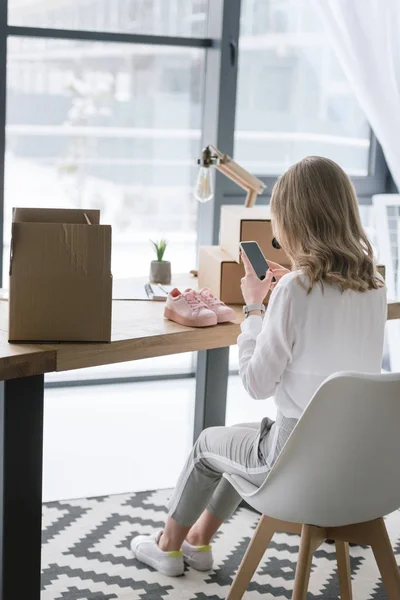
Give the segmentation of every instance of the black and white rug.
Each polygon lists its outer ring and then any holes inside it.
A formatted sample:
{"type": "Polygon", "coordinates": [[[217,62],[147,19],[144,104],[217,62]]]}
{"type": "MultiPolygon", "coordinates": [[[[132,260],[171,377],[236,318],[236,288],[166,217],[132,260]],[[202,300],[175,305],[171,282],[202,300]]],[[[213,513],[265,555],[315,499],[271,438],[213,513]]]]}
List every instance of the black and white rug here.
{"type": "MultiPolygon", "coordinates": [[[[132,536],[138,533],[148,533],[163,526],[166,514],[165,505],[169,495],[168,489],[160,491],[47,503],[43,509],[42,600],[223,600],[226,596],[233,577],[252,535],[258,519],[255,513],[242,508],[225,524],[214,543],[215,566],[213,572],[201,573],[188,568],[184,576],[174,579],[163,576],[133,559],[129,546],[132,536]]],[[[291,599],[298,551],[298,536],[280,534],[275,536],[245,596],[247,600],[291,599]]],[[[354,600],[387,600],[382,584],[370,548],[353,547],[351,553],[354,600]]],[[[339,598],[334,546],[325,544],[315,554],[308,598],[315,600],[335,600],[339,598]]],[[[400,564],[400,510],[388,517],[387,526],[397,558],[400,564]]]]}

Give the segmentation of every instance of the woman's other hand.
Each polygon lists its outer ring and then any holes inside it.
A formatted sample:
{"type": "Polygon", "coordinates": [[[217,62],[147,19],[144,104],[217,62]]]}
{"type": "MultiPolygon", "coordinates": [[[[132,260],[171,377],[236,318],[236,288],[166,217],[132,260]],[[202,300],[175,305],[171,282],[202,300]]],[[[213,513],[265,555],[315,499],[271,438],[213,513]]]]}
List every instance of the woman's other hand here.
{"type": "Polygon", "coordinates": [[[273,289],[280,279],[285,275],[291,272],[290,270],[275,262],[268,260],[268,263],[273,273],[273,275],[276,281],[272,283],[271,288],[272,289],[273,289]]]}
{"type": "Polygon", "coordinates": [[[272,286],[272,280],[275,274],[271,268],[266,273],[264,280],[260,280],[256,274],[248,258],[243,251],[241,255],[245,270],[245,275],[241,280],[241,289],[246,305],[255,304],[262,304],[272,286]]]}

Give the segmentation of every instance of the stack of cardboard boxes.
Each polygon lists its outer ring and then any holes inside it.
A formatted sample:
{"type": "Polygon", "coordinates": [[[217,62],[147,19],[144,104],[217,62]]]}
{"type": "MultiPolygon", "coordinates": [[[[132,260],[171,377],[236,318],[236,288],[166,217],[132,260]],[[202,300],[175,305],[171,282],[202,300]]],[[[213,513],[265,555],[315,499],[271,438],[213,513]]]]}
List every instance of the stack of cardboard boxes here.
{"type": "Polygon", "coordinates": [[[240,252],[239,243],[243,241],[257,241],[266,258],[289,268],[289,260],[283,249],[277,250],[272,246],[273,234],[268,206],[261,206],[249,208],[228,205],[221,208],[220,246],[206,246],[200,247],[199,260],[199,288],[208,287],[214,295],[227,304],[244,304],[240,286],[241,279],[244,275],[244,267],[240,260],[240,252]]]}

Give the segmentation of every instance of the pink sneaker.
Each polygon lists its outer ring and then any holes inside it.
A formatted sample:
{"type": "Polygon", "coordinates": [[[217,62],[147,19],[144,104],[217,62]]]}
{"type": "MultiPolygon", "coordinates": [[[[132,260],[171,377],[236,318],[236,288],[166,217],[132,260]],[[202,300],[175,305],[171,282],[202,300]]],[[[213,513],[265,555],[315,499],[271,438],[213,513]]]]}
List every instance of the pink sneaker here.
{"type": "Polygon", "coordinates": [[[215,313],[217,317],[218,323],[230,322],[231,321],[236,321],[236,314],[234,310],[227,306],[220,300],[216,298],[208,288],[204,288],[197,294],[207,307],[215,313]]]}
{"type": "Polygon", "coordinates": [[[218,321],[215,313],[206,306],[195,290],[186,290],[183,294],[175,287],[168,295],[164,312],[165,317],[182,325],[193,327],[203,327],[216,325],[218,321]]]}

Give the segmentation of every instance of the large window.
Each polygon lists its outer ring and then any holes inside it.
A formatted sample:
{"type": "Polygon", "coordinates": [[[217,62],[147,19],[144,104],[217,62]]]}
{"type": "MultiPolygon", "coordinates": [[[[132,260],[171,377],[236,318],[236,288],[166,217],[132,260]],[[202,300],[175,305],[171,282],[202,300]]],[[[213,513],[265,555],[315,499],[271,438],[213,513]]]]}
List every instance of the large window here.
{"type": "MultiPolygon", "coordinates": [[[[196,266],[197,226],[197,205],[192,192],[197,172],[196,162],[201,146],[206,51],[212,44],[207,38],[208,0],[8,0],[8,25],[0,21],[0,34],[7,35],[6,81],[6,108],[1,106],[0,128],[5,123],[6,141],[4,180],[4,221],[3,278],[7,283],[12,206],[100,208],[103,223],[111,223],[113,233],[112,268],[114,279],[148,275],[150,262],[155,256],[149,240],[165,237],[169,243],[165,258],[171,261],[174,273],[187,273],[196,266]]],[[[193,354],[188,353],[48,376],[48,381],[95,379],[146,376],[179,376],[194,372],[193,354]]],[[[3,54],[0,49],[0,69],[4,69],[3,54]]]]}
{"type": "Polygon", "coordinates": [[[370,129],[339,64],[312,0],[242,0],[240,49],[235,146],[235,157],[251,170],[264,175],[276,175],[282,173],[292,164],[307,155],[322,155],[337,161],[351,176],[367,176],[369,171],[370,129]]]}
{"type": "Polygon", "coordinates": [[[147,275],[153,252],[148,240],[164,235],[169,241],[167,258],[172,261],[174,272],[187,272],[195,266],[197,204],[193,199],[192,190],[200,145],[204,60],[204,49],[150,45],[95,43],[85,41],[21,38],[9,38],[8,50],[5,218],[5,244],[9,243],[11,210],[14,205],[101,208],[102,221],[113,225],[113,275],[118,278],[147,275]]]}

